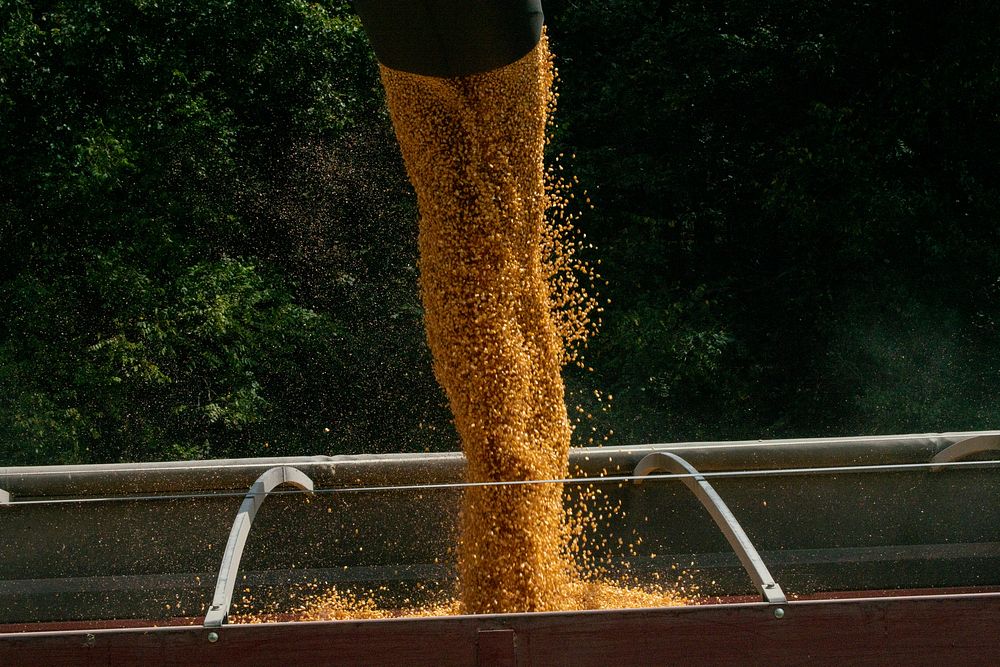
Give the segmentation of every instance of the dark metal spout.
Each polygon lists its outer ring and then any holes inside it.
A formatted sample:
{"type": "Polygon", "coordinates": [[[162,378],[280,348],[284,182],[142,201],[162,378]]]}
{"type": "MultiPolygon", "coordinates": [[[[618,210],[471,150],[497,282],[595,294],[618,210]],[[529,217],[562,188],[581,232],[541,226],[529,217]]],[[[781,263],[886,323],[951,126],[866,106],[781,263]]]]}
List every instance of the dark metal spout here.
{"type": "Polygon", "coordinates": [[[471,75],[499,68],[516,61],[531,51],[540,39],[543,20],[541,0],[355,0],[354,5],[380,62],[387,67],[416,74],[447,78],[471,75]]]}

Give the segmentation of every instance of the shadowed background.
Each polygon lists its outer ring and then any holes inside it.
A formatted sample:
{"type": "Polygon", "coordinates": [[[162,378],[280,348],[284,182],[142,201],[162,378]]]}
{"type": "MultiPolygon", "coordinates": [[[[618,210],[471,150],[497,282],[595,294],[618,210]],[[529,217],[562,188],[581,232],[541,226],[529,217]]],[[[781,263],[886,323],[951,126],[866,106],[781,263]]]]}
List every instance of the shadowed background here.
{"type": "MultiPolygon", "coordinates": [[[[446,403],[431,374],[416,281],[416,208],[386,116],[374,58],[348,3],[109,0],[50,2],[10,1],[0,12],[0,464],[19,464],[458,449],[446,403]]],[[[604,330],[589,345],[587,370],[568,369],[569,400],[594,416],[578,429],[577,441],[634,442],[988,429],[1000,423],[994,388],[1000,372],[1000,233],[996,168],[1000,143],[1000,56],[992,44],[1000,11],[988,2],[965,3],[961,11],[930,2],[865,3],[554,1],[544,6],[560,73],[560,104],[553,148],[594,201],[580,221],[608,282],[604,330]],[[612,409],[603,411],[592,390],[613,393],[612,409]]]]}

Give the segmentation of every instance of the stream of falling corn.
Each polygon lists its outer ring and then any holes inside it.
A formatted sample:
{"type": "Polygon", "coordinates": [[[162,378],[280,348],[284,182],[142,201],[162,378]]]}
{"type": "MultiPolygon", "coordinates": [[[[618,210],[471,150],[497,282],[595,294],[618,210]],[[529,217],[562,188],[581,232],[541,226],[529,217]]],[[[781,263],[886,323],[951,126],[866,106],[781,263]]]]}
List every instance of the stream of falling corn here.
{"type": "MultiPolygon", "coordinates": [[[[497,70],[459,78],[431,78],[382,67],[381,74],[394,127],[419,205],[420,280],[427,336],[437,378],[448,397],[467,462],[468,482],[559,479],[568,477],[568,458],[572,429],[567,413],[561,370],[565,363],[576,360],[574,349],[586,338],[597,303],[572,275],[574,246],[566,240],[566,183],[544,169],[546,133],[555,104],[553,63],[544,34],[537,47],[519,61],[497,70]]],[[[564,509],[562,484],[472,487],[465,490],[461,507],[458,550],[459,598],[412,609],[382,610],[371,596],[339,589],[316,594],[298,611],[301,619],[378,618],[390,616],[566,610],[680,604],[685,598],[671,589],[602,582],[595,577],[593,548],[577,541],[592,514],[581,504],[576,521],[564,509]]]]}
{"type": "MultiPolygon", "coordinates": [[[[448,79],[420,76],[384,68],[381,72],[392,120],[420,211],[420,277],[428,342],[433,356],[435,375],[447,394],[467,461],[467,482],[558,479],[567,477],[571,433],[561,376],[563,344],[555,323],[541,247],[547,201],[544,174],[545,132],[553,70],[544,40],[531,53],[511,65],[485,73],[448,79]]],[[[470,613],[549,610],[562,607],[570,573],[564,553],[562,486],[555,484],[469,488],[465,494],[460,518],[458,559],[462,606],[470,613]]]]}

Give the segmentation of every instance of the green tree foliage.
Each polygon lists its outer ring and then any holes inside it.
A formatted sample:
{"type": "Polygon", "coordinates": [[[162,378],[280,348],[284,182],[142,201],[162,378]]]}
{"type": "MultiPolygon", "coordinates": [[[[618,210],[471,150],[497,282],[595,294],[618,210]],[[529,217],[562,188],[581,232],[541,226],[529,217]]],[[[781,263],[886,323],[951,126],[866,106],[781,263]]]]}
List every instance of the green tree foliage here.
{"type": "Polygon", "coordinates": [[[576,152],[576,168],[597,208],[584,222],[601,251],[614,302],[604,337],[592,346],[598,384],[618,393],[618,429],[627,441],[677,438],[785,436],[997,427],[1000,409],[987,385],[996,382],[1000,368],[995,321],[1000,257],[998,150],[1000,143],[1000,62],[994,44],[1000,13],[995,3],[880,2],[662,2],[650,0],[554,1],[546,4],[561,74],[560,149],[576,152]]]}
{"type": "MultiPolygon", "coordinates": [[[[416,275],[415,208],[391,133],[370,48],[346,1],[256,0],[6,0],[0,11],[0,462],[17,464],[233,456],[453,449],[458,445],[424,345],[416,275]]],[[[1000,372],[1000,184],[998,180],[1000,54],[995,47],[996,3],[864,2],[548,0],[545,9],[562,78],[555,151],[577,155],[570,166],[595,201],[581,223],[598,248],[612,301],[587,359],[597,372],[569,375],[572,400],[599,417],[579,434],[617,433],[612,442],[996,428],[1000,406],[991,396],[1000,372]],[[616,395],[610,413],[596,409],[595,387],[616,395]]]]}
{"type": "Polygon", "coordinates": [[[374,61],[360,26],[346,3],[119,0],[44,3],[13,0],[0,7],[0,208],[4,256],[0,274],[0,461],[16,463],[52,463],[375,450],[452,445],[422,421],[443,423],[440,393],[430,376],[416,301],[412,232],[414,212],[385,117],[374,61]]]}

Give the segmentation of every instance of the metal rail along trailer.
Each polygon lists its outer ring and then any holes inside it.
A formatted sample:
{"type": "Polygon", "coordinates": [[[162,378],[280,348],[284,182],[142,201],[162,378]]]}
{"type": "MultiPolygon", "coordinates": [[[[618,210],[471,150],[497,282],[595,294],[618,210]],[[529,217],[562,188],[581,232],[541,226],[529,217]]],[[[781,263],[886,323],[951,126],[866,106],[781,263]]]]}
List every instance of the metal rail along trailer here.
{"type": "Polygon", "coordinates": [[[315,586],[365,586],[383,591],[382,604],[401,606],[455,586],[454,541],[464,462],[460,454],[403,454],[0,469],[0,665],[243,664],[483,664],[532,665],[828,663],[871,664],[995,664],[1000,638],[1000,431],[873,437],[665,444],[572,450],[566,502],[599,489],[602,518],[591,530],[609,577],[626,576],[634,583],[694,582],[701,588],[691,604],[677,607],[469,616],[302,622],[290,614],[271,622],[242,623],[234,608],[287,601],[291,592],[315,586]],[[256,602],[240,601],[251,590],[256,602]]]}

